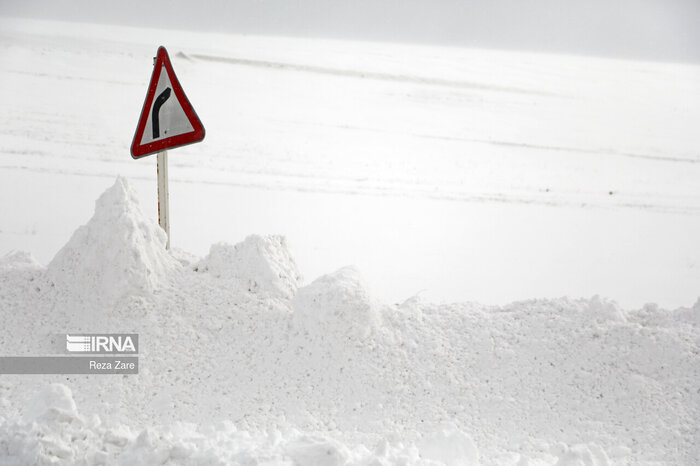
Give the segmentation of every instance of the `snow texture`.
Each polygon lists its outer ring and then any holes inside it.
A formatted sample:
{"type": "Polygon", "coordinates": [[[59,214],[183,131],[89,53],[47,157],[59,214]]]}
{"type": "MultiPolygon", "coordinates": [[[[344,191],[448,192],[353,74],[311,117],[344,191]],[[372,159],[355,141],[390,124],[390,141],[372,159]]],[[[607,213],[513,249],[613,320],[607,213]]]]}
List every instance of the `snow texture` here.
{"type": "Polygon", "coordinates": [[[181,265],[165,251],[166,234],[156,223],[143,215],[134,192],[124,178],[119,177],[111,188],[104,192],[96,202],[94,215],[87,224],[78,228],[68,242],[56,255],[47,267],[47,277],[57,285],[85,299],[91,298],[111,302],[117,300],[127,293],[146,295],[154,292],[181,265]]]}
{"type": "MultiPolygon", "coordinates": [[[[205,428],[186,423],[138,429],[123,425],[105,425],[98,416],[86,417],[78,412],[70,390],[62,384],[52,384],[34,396],[33,417],[16,422],[0,419],[0,462],[8,466],[71,464],[76,465],[93,465],[110,464],[127,466],[176,465],[220,465],[249,464],[319,466],[361,465],[368,466],[384,465],[471,466],[480,464],[478,451],[470,437],[452,425],[425,436],[417,445],[383,439],[370,447],[361,444],[350,447],[326,435],[318,434],[311,435],[292,429],[251,432],[240,431],[231,422],[224,422],[205,428]]],[[[582,444],[569,447],[564,445],[553,446],[546,462],[534,463],[561,466],[607,466],[612,463],[604,451],[596,444],[582,444]]],[[[527,459],[516,455],[518,466],[529,464],[527,459]]]]}
{"type": "Polygon", "coordinates": [[[264,237],[253,235],[248,237],[241,243],[234,245],[219,243],[212,246],[208,255],[194,266],[196,271],[207,272],[213,276],[224,280],[236,282],[250,292],[263,296],[289,298],[293,297],[302,279],[296,264],[288,251],[285,238],[280,236],[268,236],[264,237]]]}
{"type": "Polygon", "coordinates": [[[0,270],[8,271],[15,270],[19,271],[22,270],[33,270],[40,269],[41,265],[29,252],[21,251],[12,251],[0,258],[0,270]]]}
{"type": "Polygon", "coordinates": [[[216,244],[206,258],[194,262],[185,252],[177,252],[178,261],[165,251],[163,234],[140,210],[125,179],[121,178],[99,198],[93,218],[78,230],[46,270],[26,253],[11,253],[0,261],[0,305],[5,331],[0,333],[0,354],[47,354],[64,344],[64,333],[130,331],[139,332],[141,369],[137,376],[2,376],[0,386],[0,464],[144,464],[417,465],[542,465],[693,464],[697,458],[698,420],[700,416],[698,324],[700,305],[669,311],[653,305],[629,311],[604,298],[521,301],[500,307],[472,303],[434,304],[416,296],[399,305],[384,305],[372,296],[357,268],[347,267],[303,285],[283,238],[252,236],[237,245],[216,244]],[[88,292],[111,296],[111,301],[85,301],[88,292]]]}
{"type": "Polygon", "coordinates": [[[515,466],[698,465],[700,456],[700,249],[699,66],[444,47],[226,35],[0,18],[0,117],[3,123],[0,154],[0,355],[62,354],[67,333],[139,333],[141,370],[135,376],[0,376],[0,465],[138,465],[510,465],[515,466]],[[170,163],[174,248],[169,253],[155,220],[155,160],[132,161],[127,150],[152,66],[153,38],[168,45],[178,76],[207,128],[207,142],[179,148],[170,163]],[[280,236],[247,236],[252,232],[285,232],[280,236]]]}
{"type": "Polygon", "coordinates": [[[308,286],[301,288],[292,303],[296,323],[301,328],[322,335],[326,333],[345,334],[350,337],[359,338],[367,337],[370,333],[379,329],[381,325],[381,309],[379,304],[372,298],[362,277],[357,269],[353,267],[345,267],[333,273],[320,277],[308,286]]]}

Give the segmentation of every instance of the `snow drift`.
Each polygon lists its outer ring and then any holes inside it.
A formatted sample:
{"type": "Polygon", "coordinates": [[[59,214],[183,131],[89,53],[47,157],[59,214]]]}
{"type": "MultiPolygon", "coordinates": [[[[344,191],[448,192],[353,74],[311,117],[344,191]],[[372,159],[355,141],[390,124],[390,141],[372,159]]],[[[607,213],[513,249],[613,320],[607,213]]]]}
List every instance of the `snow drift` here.
{"type": "Polygon", "coordinates": [[[48,266],[47,275],[58,286],[84,298],[92,297],[111,302],[128,293],[145,295],[153,292],[179,267],[179,263],[165,250],[166,234],[155,222],[144,217],[135,194],[124,178],[119,177],[111,188],[104,192],[96,202],[94,215],[87,224],[79,228],[64,247],[60,250],[48,266]]]}
{"type": "Polygon", "coordinates": [[[29,253],[25,251],[11,251],[1,258],[0,259],[0,270],[7,271],[32,270],[36,270],[41,268],[41,264],[29,253]]]}
{"type": "Polygon", "coordinates": [[[345,267],[331,274],[322,276],[309,285],[300,289],[292,303],[297,325],[301,328],[321,334],[330,333],[345,335],[356,338],[363,338],[368,336],[370,332],[378,330],[381,325],[381,307],[371,296],[364,281],[356,267],[345,267]]]}
{"type": "Polygon", "coordinates": [[[625,310],[606,298],[523,301],[500,307],[470,303],[434,304],[414,297],[399,305],[388,306],[374,299],[357,268],[346,267],[304,285],[284,238],[251,236],[237,245],[216,244],[206,257],[185,267],[166,250],[163,232],[140,211],[126,180],[121,178],[97,200],[95,216],[78,230],[45,270],[26,253],[14,252],[0,260],[0,312],[6,332],[0,332],[0,354],[28,354],[32,342],[60,341],[62,334],[87,328],[85,313],[98,313],[88,328],[102,332],[130,330],[139,334],[141,370],[137,376],[3,376],[0,380],[0,464],[220,464],[377,465],[548,464],[553,465],[692,464],[696,456],[700,409],[697,318],[700,305],[669,311],[650,305],[638,310],[625,310]]]}
{"type": "MultiPolygon", "coordinates": [[[[130,466],[173,465],[202,465],[255,464],[317,466],[363,465],[368,466],[398,464],[408,466],[475,466],[480,464],[478,451],[470,437],[450,424],[426,436],[416,444],[381,438],[375,445],[347,445],[328,435],[304,433],[292,428],[282,430],[274,429],[252,432],[241,431],[229,422],[203,427],[185,423],[137,429],[127,425],[105,425],[99,416],[86,417],[79,412],[68,388],[60,384],[51,384],[34,396],[32,414],[19,421],[0,420],[0,461],[7,466],[71,464],[89,466],[107,464],[130,466]]],[[[583,444],[570,447],[563,445],[552,446],[549,461],[540,463],[561,466],[607,466],[611,463],[605,452],[596,444],[583,444]]],[[[521,465],[529,463],[526,458],[514,455],[509,463],[521,465]]]]}
{"type": "Polygon", "coordinates": [[[209,273],[214,277],[229,281],[236,282],[246,290],[261,296],[289,298],[293,297],[302,279],[296,264],[288,251],[285,238],[280,236],[271,236],[263,237],[252,234],[241,243],[234,245],[219,243],[211,246],[210,253],[203,259],[195,265],[195,270],[209,273]]]}

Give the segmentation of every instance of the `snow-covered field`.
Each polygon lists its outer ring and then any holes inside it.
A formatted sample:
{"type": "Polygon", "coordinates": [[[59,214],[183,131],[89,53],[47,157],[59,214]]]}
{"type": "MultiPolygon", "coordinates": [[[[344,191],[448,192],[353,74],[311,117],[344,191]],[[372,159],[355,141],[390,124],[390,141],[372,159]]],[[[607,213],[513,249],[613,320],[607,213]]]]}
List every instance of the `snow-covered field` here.
{"type": "Polygon", "coordinates": [[[66,332],[137,332],[142,342],[139,376],[0,376],[0,464],[161,464],[560,464],[695,464],[700,456],[700,359],[698,355],[700,300],[700,151],[700,67],[449,48],[238,36],[0,19],[0,255],[16,249],[0,261],[0,355],[46,354],[66,332]],[[127,153],[150,74],[151,58],[160,43],[168,47],[178,76],[208,131],[205,142],[170,152],[173,253],[165,253],[163,234],[155,223],[155,159],[133,161],[127,153]]]}
{"type": "Polygon", "coordinates": [[[129,148],[147,86],[157,45],[167,45],[183,86],[208,131],[205,143],[170,152],[172,244],[202,256],[215,241],[237,242],[252,233],[285,234],[305,276],[314,277],[351,263],[359,267],[382,300],[397,303],[418,292],[434,300],[483,302],[497,305],[533,297],[608,295],[625,307],[639,307],[650,301],[670,308],[690,305],[697,299],[700,286],[700,158],[698,134],[700,119],[700,67],[445,48],[228,36],[110,27],[2,20],[0,35],[2,85],[0,89],[0,243],[4,249],[30,250],[43,264],[49,261],[78,225],[89,219],[94,199],[121,173],[132,181],[147,215],[156,216],[155,157],[132,161],[129,148]]]}

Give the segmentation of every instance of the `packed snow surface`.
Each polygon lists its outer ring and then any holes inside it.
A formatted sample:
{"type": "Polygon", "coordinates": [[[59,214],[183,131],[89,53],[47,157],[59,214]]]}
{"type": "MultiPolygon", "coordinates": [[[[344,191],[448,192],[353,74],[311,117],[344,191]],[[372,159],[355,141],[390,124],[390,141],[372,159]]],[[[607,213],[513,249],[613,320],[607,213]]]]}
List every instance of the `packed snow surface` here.
{"type": "Polygon", "coordinates": [[[437,305],[415,296],[398,305],[387,305],[374,298],[358,269],[346,267],[305,284],[283,238],[252,236],[237,245],[216,244],[202,260],[182,251],[167,252],[155,222],[143,214],[127,180],[119,178],[96,202],[94,216],[76,232],[46,269],[27,253],[13,252],[0,260],[0,309],[5,330],[0,333],[0,354],[51,354],[59,352],[67,332],[137,332],[140,339],[140,374],[129,376],[2,376],[0,386],[0,464],[138,464],[431,465],[555,465],[692,464],[697,460],[700,411],[699,305],[670,311],[652,305],[629,311],[604,298],[523,301],[500,307],[470,303],[437,305]]]}

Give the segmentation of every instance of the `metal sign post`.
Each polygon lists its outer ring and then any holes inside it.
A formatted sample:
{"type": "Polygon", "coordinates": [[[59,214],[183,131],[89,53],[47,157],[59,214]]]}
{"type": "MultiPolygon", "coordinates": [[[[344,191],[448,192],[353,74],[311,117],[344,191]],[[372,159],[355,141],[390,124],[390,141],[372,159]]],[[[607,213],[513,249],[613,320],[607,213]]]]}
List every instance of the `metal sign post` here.
{"type": "Polygon", "coordinates": [[[166,249],[170,249],[169,197],[168,182],[168,163],[167,150],[157,153],[157,167],[158,189],[158,215],[160,227],[166,232],[167,238],[166,249]]]}

